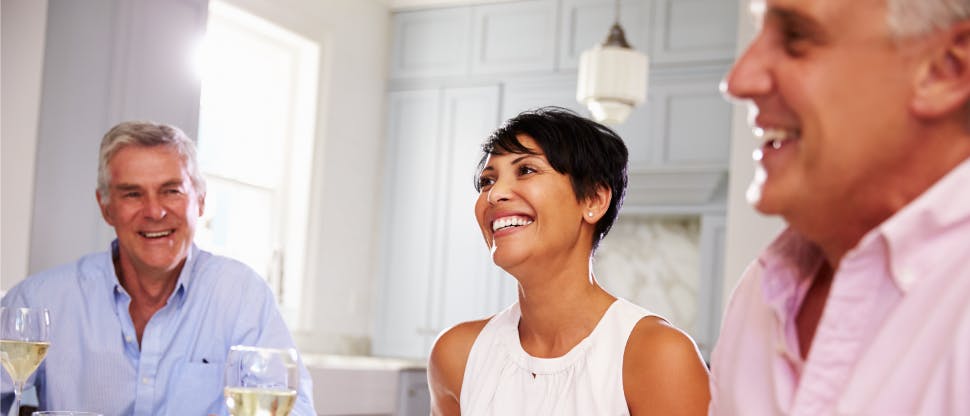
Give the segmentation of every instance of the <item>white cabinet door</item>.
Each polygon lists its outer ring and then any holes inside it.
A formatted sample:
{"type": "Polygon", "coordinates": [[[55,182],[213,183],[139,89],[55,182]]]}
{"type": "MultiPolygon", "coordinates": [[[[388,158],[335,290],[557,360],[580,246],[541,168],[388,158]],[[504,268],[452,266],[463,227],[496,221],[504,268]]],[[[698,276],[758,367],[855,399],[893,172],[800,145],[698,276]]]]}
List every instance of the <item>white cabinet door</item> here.
{"type": "Polygon", "coordinates": [[[678,64],[709,61],[724,62],[733,59],[736,47],[738,2],[719,0],[656,0],[653,23],[651,59],[658,64],[678,64]]]}
{"type": "Polygon", "coordinates": [[[490,74],[516,72],[548,72],[554,70],[555,63],[557,16],[557,2],[550,0],[532,0],[516,2],[475,6],[473,11],[472,60],[472,74],[490,74]]]}
{"type": "Polygon", "coordinates": [[[442,128],[446,174],[440,188],[444,193],[444,216],[439,220],[444,226],[440,235],[442,252],[440,273],[436,273],[434,292],[439,301],[433,303],[432,323],[436,330],[443,330],[460,322],[484,318],[498,311],[507,300],[507,293],[515,288],[513,280],[499,271],[492,261],[474,214],[477,195],[473,186],[477,164],[481,158],[481,143],[500,123],[498,112],[499,88],[493,87],[458,88],[445,90],[443,99],[442,128]]]}
{"type": "Polygon", "coordinates": [[[440,145],[438,138],[439,90],[422,90],[390,93],[388,99],[388,111],[387,158],[385,163],[384,198],[384,211],[381,237],[379,282],[380,294],[378,307],[381,311],[374,339],[374,353],[378,355],[414,357],[422,357],[427,354],[428,342],[428,304],[431,300],[429,293],[433,262],[432,252],[437,249],[432,231],[440,214],[435,191],[439,173],[437,156],[440,145]]]}
{"type": "MultiPolygon", "coordinates": [[[[562,0],[559,30],[559,70],[576,69],[582,52],[604,42],[615,20],[615,2],[608,0],[562,0]]],[[[650,45],[649,41],[650,13],[653,3],[641,0],[622,0],[619,19],[627,40],[633,49],[649,54],[650,45]]]]}
{"type": "Polygon", "coordinates": [[[392,78],[426,77],[464,75],[468,73],[471,15],[471,9],[466,7],[396,13],[392,18],[392,40],[390,74],[392,78]]]}
{"type": "Polygon", "coordinates": [[[386,167],[382,258],[379,279],[381,291],[380,310],[374,341],[374,354],[425,359],[436,335],[442,330],[461,321],[483,318],[497,311],[509,298],[508,293],[515,290],[511,280],[496,275],[474,216],[475,193],[473,183],[482,140],[499,125],[498,110],[499,90],[497,86],[390,92],[388,100],[388,157],[386,167]]]}

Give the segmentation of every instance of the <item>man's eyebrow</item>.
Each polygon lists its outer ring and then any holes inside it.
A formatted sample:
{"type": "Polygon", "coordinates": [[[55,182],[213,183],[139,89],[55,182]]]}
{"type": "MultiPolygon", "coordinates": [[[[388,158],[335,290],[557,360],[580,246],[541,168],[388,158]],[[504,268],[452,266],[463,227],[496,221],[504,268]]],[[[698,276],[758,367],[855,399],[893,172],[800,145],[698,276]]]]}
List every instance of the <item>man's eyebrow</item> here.
{"type": "Polygon", "coordinates": [[[141,188],[139,185],[127,183],[120,183],[112,186],[112,188],[124,191],[129,190],[136,190],[141,188]]]}
{"type": "Polygon", "coordinates": [[[810,32],[812,35],[817,36],[824,34],[825,31],[818,21],[800,12],[788,8],[773,6],[766,11],[766,19],[772,19],[780,22],[781,26],[788,28],[794,28],[804,32],[810,32]]]}
{"type": "Polygon", "coordinates": [[[822,32],[822,27],[817,20],[798,11],[783,7],[772,6],[767,9],[767,17],[773,18],[778,20],[785,25],[798,27],[804,30],[806,29],[822,32]]]}
{"type": "Polygon", "coordinates": [[[184,181],[180,179],[172,179],[165,182],[161,185],[161,187],[165,187],[180,186],[184,183],[184,181]]]}

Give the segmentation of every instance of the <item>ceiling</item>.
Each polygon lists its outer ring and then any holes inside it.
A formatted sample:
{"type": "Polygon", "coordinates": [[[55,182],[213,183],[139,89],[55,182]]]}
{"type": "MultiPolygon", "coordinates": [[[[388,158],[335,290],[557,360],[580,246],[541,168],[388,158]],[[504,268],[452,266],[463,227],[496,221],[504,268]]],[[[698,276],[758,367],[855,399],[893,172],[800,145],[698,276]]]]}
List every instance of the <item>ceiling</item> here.
{"type": "Polygon", "coordinates": [[[510,0],[382,0],[388,5],[391,10],[396,10],[446,6],[450,6],[487,3],[496,3],[510,0]]]}

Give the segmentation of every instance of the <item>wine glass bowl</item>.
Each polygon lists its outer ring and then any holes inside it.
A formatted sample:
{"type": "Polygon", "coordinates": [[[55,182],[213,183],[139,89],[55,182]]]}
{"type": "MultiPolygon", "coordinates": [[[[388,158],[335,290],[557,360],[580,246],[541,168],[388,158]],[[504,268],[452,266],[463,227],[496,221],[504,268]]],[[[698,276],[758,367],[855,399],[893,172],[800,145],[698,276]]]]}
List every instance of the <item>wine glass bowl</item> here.
{"type": "Polygon", "coordinates": [[[233,346],[228,354],[225,372],[225,394],[227,407],[233,416],[287,416],[296,402],[299,377],[296,351],[292,349],[278,349],[247,346],[233,346]]]}
{"type": "Polygon", "coordinates": [[[48,310],[43,308],[16,308],[0,307],[0,362],[13,383],[15,398],[14,404],[10,409],[10,414],[15,415],[19,413],[22,392],[26,382],[39,366],[45,357],[50,344],[49,339],[50,318],[48,310]]]}

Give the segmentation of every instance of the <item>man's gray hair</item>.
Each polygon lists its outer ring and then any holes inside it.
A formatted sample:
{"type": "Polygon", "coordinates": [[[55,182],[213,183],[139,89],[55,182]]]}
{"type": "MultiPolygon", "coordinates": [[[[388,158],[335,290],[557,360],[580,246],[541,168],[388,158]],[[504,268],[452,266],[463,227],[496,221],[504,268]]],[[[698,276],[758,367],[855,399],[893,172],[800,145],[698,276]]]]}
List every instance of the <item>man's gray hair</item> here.
{"type": "Polygon", "coordinates": [[[175,150],[179,155],[186,170],[189,174],[194,188],[199,194],[204,194],[206,185],[197,163],[195,143],[181,130],[174,126],[147,121],[127,121],[112,127],[103,137],[100,145],[97,184],[97,190],[104,204],[109,200],[111,179],[108,165],[114,155],[123,148],[129,146],[151,147],[160,146],[168,146],[175,150]]]}
{"type": "Polygon", "coordinates": [[[935,30],[947,28],[953,23],[970,18],[970,0],[887,0],[888,14],[888,25],[894,36],[900,39],[916,35],[925,34],[935,30]]]}

